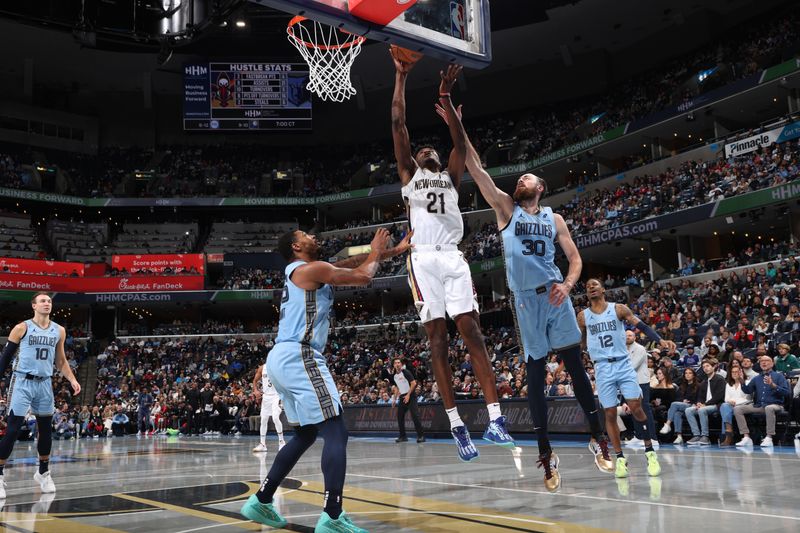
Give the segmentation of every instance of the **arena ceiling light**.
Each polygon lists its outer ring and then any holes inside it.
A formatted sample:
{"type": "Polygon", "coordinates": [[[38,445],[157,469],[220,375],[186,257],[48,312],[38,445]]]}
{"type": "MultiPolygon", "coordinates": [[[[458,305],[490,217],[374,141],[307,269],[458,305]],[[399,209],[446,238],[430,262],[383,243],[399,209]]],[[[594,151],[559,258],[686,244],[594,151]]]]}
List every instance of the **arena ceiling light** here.
{"type": "Polygon", "coordinates": [[[246,25],[246,21],[242,20],[237,20],[236,19],[235,24],[237,28],[245,28],[247,24],[246,25]]]}

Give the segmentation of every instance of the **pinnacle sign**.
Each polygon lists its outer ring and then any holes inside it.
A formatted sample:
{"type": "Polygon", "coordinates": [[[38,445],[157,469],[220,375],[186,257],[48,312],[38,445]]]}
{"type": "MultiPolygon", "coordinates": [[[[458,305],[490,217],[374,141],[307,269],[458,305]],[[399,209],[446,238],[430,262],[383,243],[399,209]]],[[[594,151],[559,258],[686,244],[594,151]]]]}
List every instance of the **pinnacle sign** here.
{"type": "Polygon", "coordinates": [[[725,153],[726,157],[734,157],[747,154],[756,151],[763,146],[767,146],[800,137],[800,122],[796,122],[765,132],[764,132],[729,143],[725,144],[725,153]]]}

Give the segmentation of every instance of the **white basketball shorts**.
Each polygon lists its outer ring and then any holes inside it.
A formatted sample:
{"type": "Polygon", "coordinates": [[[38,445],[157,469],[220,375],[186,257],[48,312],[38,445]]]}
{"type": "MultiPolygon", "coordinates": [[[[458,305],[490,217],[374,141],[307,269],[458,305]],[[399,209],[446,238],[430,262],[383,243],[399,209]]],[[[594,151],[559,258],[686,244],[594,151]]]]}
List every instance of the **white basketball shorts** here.
{"type": "Polygon", "coordinates": [[[415,246],[407,259],[409,282],[417,310],[423,324],[435,319],[444,318],[447,314],[452,318],[465,313],[480,311],[468,263],[455,245],[426,245],[424,246],[415,246]]]}

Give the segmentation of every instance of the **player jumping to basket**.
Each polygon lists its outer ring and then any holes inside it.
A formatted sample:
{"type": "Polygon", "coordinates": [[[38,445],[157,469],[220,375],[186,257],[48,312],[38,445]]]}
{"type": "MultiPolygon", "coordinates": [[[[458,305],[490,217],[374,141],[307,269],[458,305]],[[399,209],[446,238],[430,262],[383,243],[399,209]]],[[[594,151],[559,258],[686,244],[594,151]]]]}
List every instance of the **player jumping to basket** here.
{"type": "Polygon", "coordinates": [[[447,122],[460,130],[467,143],[466,166],[487,202],[494,209],[502,239],[507,279],[511,294],[511,305],[519,339],[525,354],[528,385],[528,399],[539,445],[539,464],[544,470],[544,484],[551,493],[559,489],[562,480],[558,471],[559,457],[552,451],[547,430],[547,401],[544,393],[547,355],[551,350],[559,356],[572,378],[575,395],[589,422],[592,436],[589,445],[600,471],[613,472],[613,466],[600,422],[591,385],[582,363],[580,344],[581,337],[569,293],[580,276],[582,260],[563,218],[539,202],[546,189],[545,181],[532,174],[525,174],[518,179],[513,197],[500,190],[482,167],[479,156],[467,137],[460,119],[460,113],[447,113],[445,108],[438,106],[437,111],[447,122]],[[569,260],[569,271],[565,279],[555,262],[557,242],[569,260]]]}
{"type": "Polygon", "coordinates": [[[506,421],[500,410],[495,376],[478,322],[478,305],[468,264],[457,247],[463,236],[463,222],[458,204],[458,190],[464,169],[466,135],[457,126],[456,112],[450,98],[450,92],[462,67],[451,65],[440,75],[439,100],[448,116],[452,117],[450,131],[454,146],[449,158],[447,170],[443,170],[438,152],[431,146],[421,146],[413,157],[406,123],[405,82],[413,64],[400,61],[393,52],[396,76],[392,108],[392,129],[395,154],[410,226],[414,232],[412,250],[407,260],[409,282],[416,306],[430,342],[431,364],[461,460],[470,462],[479,455],[457,411],[452,381],[452,373],[448,360],[446,314],[453,319],[469,351],[476,377],[482,387],[489,414],[489,424],[482,438],[497,445],[513,448],[515,444],[504,426],[506,421]]]}

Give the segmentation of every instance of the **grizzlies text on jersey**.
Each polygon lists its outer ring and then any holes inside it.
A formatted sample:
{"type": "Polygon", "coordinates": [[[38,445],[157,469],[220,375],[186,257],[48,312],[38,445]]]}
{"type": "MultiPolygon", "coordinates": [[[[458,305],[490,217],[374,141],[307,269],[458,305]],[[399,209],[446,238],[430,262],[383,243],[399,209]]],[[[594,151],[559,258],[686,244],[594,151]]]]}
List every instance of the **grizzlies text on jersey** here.
{"type": "Polygon", "coordinates": [[[549,207],[542,207],[536,215],[529,214],[518,205],[515,205],[510,221],[501,232],[509,288],[516,292],[535,289],[553,282],[563,282],[562,274],[555,264],[555,251],[556,227],[553,210],[549,207]]]}
{"type": "Polygon", "coordinates": [[[589,307],[583,311],[585,322],[587,341],[587,349],[592,360],[597,361],[606,360],[610,358],[628,358],[626,343],[626,334],[624,323],[618,318],[615,304],[608,303],[606,308],[601,314],[594,314],[589,307]]]}
{"type": "Polygon", "coordinates": [[[56,323],[51,321],[48,327],[43,329],[30,320],[25,321],[27,329],[25,335],[21,340],[17,357],[12,370],[25,374],[30,374],[41,377],[51,377],[53,373],[56,347],[60,339],[60,326],[56,323]]]}

